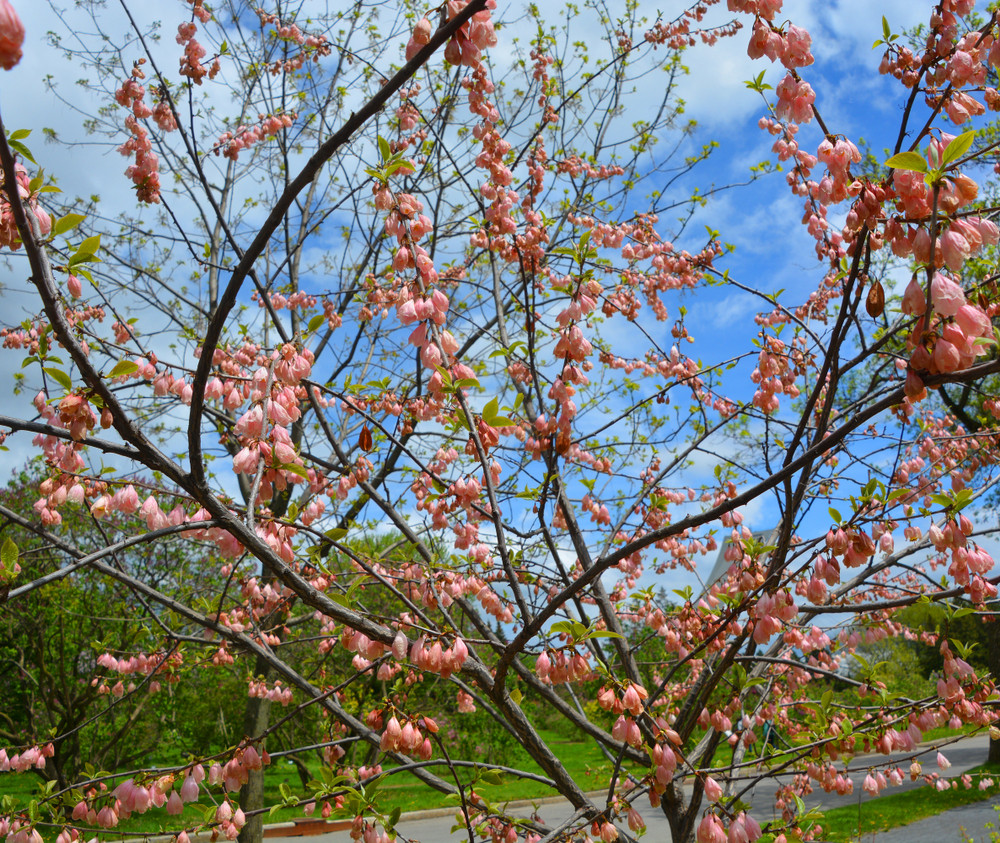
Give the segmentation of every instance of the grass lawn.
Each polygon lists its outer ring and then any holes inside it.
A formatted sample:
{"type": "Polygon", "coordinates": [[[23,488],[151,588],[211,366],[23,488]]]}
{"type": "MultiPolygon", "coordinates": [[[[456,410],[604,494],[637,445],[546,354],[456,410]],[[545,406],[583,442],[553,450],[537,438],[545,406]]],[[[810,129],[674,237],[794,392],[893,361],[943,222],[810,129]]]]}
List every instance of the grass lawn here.
{"type": "MultiPolygon", "coordinates": [[[[591,741],[569,741],[554,733],[542,731],[542,735],[558,755],[571,776],[589,790],[607,786],[613,766],[591,741]]],[[[457,806],[457,800],[450,800],[418,780],[410,773],[385,776],[378,790],[378,807],[387,815],[397,808],[402,812],[437,807],[457,806]]],[[[554,795],[542,784],[503,773],[500,784],[478,783],[476,791],[493,803],[544,797],[554,795]]],[[[122,821],[115,831],[101,833],[101,839],[108,840],[160,832],[166,824],[175,829],[179,826],[178,818],[166,816],[163,811],[155,810],[122,821]]],[[[281,789],[284,784],[294,795],[305,796],[297,770],[290,762],[276,759],[265,772],[265,805],[282,801],[281,789]]],[[[38,778],[31,775],[17,775],[0,773],[0,796],[11,795],[21,804],[37,796],[38,778]]],[[[200,804],[186,806],[181,818],[191,826],[202,822],[211,802],[203,794],[200,804]]],[[[519,748],[510,759],[502,759],[499,763],[541,775],[542,771],[519,748]]],[[[301,808],[280,809],[264,822],[280,822],[303,816],[301,808]]],[[[452,773],[444,765],[430,768],[431,772],[453,783],[452,773]]],[[[465,786],[473,779],[474,770],[460,770],[460,780],[465,786]]],[[[306,762],[315,778],[319,779],[319,763],[310,757],[306,762]]]]}
{"type": "MultiPolygon", "coordinates": [[[[828,810],[820,822],[823,828],[822,839],[839,843],[858,839],[862,836],[907,824],[952,808],[990,798],[1000,793],[1000,784],[986,791],[957,789],[940,792],[928,787],[867,800],[860,805],[828,810]]],[[[607,788],[613,765],[592,742],[567,740],[554,733],[543,731],[542,735],[557,754],[571,776],[587,790],[607,788]]],[[[378,789],[377,805],[386,815],[397,809],[402,812],[438,807],[457,807],[459,800],[446,798],[408,773],[393,775],[388,769],[378,789]]],[[[491,803],[500,804],[513,800],[540,798],[553,795],[544,785],[503,773],[499,784],[478,781],[476,791],[491,803]]],[[[298,796],[305,796],[296,768],[289,762],[279,758],[267,769],[265,776],[265,804],[282,802],[282,785],[298,796]]],[[[165,824],[176,829],[179,821],[158,810],[122,822],[116,832],[101,834],[107,840],[162,831],[165,824]]],[[[0,795],[13,795],[21,804],[35,795],[39,779],[28,775],[0,774],[0,795]]],[[[509,758],[501,759],[499,763],[541,775],[542,771],[516,747],[509,758]]],[[[187,805],[182,816],[189,826],[201,823],[211,806],[204,794],[200,805],[187,805]]],[[[264,822],[286,821],[302,816],[300,808],[283,808],[264,822]]],[[[982,765],[970,771],[977,780],[977,774],[994,776],[1000,782],[1000,765],[982,765]]],[[[443,765],[429,770],[452,783],[452,773],[443,765]]],[[[460,781],[466,786],[473,779],[474,770],[459,770],[460,781]]],[[[315,778],[319,778],[319,763],[309,757],[306,763],[315,778]]]]}
{"type": "MultiPolygon", "coordinates": [[[[569,774],[587,790],[607,787],[613,765],[591,741],[569,741],[542,729],[541,734],[559,757],[569,774]]],[[[379,806],[387,813],[397,807],[403,812],[438,807],[446,807],[456,804],[428,786],[420,782],[410,773],[395,775],[386,775],[380,788],[379,806]]],[[[518,778],[508,774],[501,774],[501,784],[478,783],[476,791],[493,803],[550,796],[554,793],[540,783],[518,778]]],[[[283,781],[295,792],[300,788],[300,781],[292,766],[285,765],[283,774],[275,764],[265,779],[265,795],[267,799],[280,799],[279,787],[283,781]]],[[[497,762],[539,775],[544,775],[541,769],[527,758],[526,754],[518,749],[512,757],[497,762]]],[[[430,772],[454,784],[454,777],[445,765],[430,768],[430,772]]],[[[467,768],[459,771],[459,779],[466,786],[473,777],[473,771],[467,768]]]]}
{"type": "MultiPolygon", "coordinates": [[[[968,790],[959,784],[958,788],[940,792],[931,786],[883,796],[865,801],[858,805],[827,810],[819,824],[823,827],[821,839],[838,843],[861,839],[868,835],[903,826],[954,808],[990,799],[1000,793],[1000,783],[981,792],[976,784],[968,790]]],[[[976,783],[981,775],[990,776],[1000,782],[1000,764],[983,764],[968,771],[976,783]]]]}

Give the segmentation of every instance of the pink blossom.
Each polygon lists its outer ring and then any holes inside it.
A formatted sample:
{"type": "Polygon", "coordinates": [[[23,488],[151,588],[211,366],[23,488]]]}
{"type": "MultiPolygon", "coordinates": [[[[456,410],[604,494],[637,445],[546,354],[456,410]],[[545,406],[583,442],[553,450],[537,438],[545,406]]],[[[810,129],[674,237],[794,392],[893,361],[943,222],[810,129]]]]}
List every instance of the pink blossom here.
{"type": "Polygon", "coordinates": [[[9,0],[0,0],[0,67],[6,70],[11,70],[20,60],[22,56],[22,46],[25,35],[24,26],[9,0]]]}
{"type": "Polygon", "coordinates": [[[938,372],[947,373],[958,371],[961,367],[961,356],[957,347],[943,338],[939,338],[935,344],[932,358],[934,365],[938,372]]]}
{"type": "Polygon", "coordinates": [[[781,57],[782,63],[789,69],[806,66],[813,64],[813,57],[810,52],[811,42],[811,35],[804,29],[795,25],[789,25],[785,39],[785,48],[781,57]]]}
{"type": "Polygon", "coordinates": [[[955,313],[956,323],[967,336],[974,338],[992,335],[992,325],[988,316],[979,308],[972,305],[964,304],[955,313]]]}
{"type": "Polygon", "coordinates": [[[183,802],[192,802],[197,801],[199,794],[199,789],[198,784],[193,775],[189,775],[185,777],[180,790],[180,797],[183,802]]]}
{"type": "Polygon", "coordinates": [[[960,308],[967,303],[963,289],[947,276],[939,272],[934,275],[931,282],[931,296],[933,305],[936,312],[943,316],[955,316],[960,308]]]}
{"type": "Polygon", "coordinates": [[[712,814],[707,814],[700,823],[697,830],[696,837],[697,843],[726,843],[727,837],[722,825],[718,818],[712,814]]]}
{"type": "Polygon", "coordinates": [[[970,244],[964,236],[953,228],[943,233],[939,239],[945,265],[953,271],[958,272],[969,256],[971,251],[970,244]]]}
{"type": "Polygon", "coordinates": [[[419,46],[423,46],[429,43],[433,30],[432,22],[427,18],[423,16],[414,28],[413,37],[414,42],[419,46]]]}

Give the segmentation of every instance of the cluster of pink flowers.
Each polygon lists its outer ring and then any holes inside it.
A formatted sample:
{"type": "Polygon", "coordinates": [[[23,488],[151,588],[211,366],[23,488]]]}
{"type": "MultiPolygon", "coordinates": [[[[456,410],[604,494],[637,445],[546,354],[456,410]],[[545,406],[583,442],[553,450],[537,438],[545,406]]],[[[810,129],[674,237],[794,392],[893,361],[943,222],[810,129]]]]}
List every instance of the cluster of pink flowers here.
{"type": "Polygon", "coordinates": [[[27,748],[18,753],[8,754],[6,749],[0,748],[0,772],[25,772],[33,768],[38,769],[45,769],[46,759],[54,756],[55,751],[53,743],[49,743],[42,746],[35,745],[27,748]]]}
{"type": "Polygon", "coordinates": [[[762,830],[757,822],[749,815],[741,811],[731,823],[728,831],[727,838],[728,843],[753,843],[762,836],[762,830]]]}
{"type": "Polygon", "coordinates": [[[777,61],[790,70],[811,65],[814,59],[811,53],[811,37],[807,31],[795,25],[791,25],[784,31],[775,27],[770,21],[758,15],[754,25],[747,52],[751,59],[766,57],[772,62],[777,61]]]}
{"type": "MultiPolygon", "coordinates": [[[[44,237],[48,236],[51,231],[51,219],[47,212],[38,205],[38,194],[30,191],[30,177],[22,164],[16,162],[15,167],[18,193],[27,214],[33,216],[38,223],[39,233],[44,237]]],[[[0,191],[0,247],[16,250],[20,249],[22,244],[8,198],[4,193],[0,191]]]]}
{"type": "Polygon", "coordinates": [[[138,121],[153,115],[153,111],[144,103],[145,87],[139,83],[145,76],[141,68],[144,59],[136,62],[133,66],[130,77],[116,93],[116,101],[121,105],[130,109],[131,113],[125,118],[125,125],[132,137],[118,148],[119,153],[126,156],[134,155],[135,162],[126,169],[125,174],[135,183],[138,201],[149,203],[158,203],[160,195],[160,183],[158,169],[159,162],[157,156],[153,151],[153,144],[148,132],[138,121]]]}
{"type": "Polygon", "coordinates": [[[775,109],[775,116],[780,120],[792,121],[798,124],[807,123],[811,121],[813,114],[813,107],[815,100],[815,93],[808,83],[788,74],[779,83],[776,88],[778,99],[775,109]]]}
{"type": "Polygon", "coordinates": [[[210,785],[222,785],[227,792],[237,792],[248,780],[250,771],[259,770],[268,765],[270,761],[268,753],[264,750],[259,751],[251,744],[246,744],[238,749],[230,760],[224,765],[213,763],[210,767],[208,775],[208,781],[210,785]]]}
{"type": "MultiPolygon", "coordinates": [[[[250,298],[257,302],[260,309],[269,306],[275,310],[307,310],[316,306],[319,301],[317,297],[300,290],[288,295],[278,292],[270,292],[265,298],[255,291],[250,298]]],[[[324,301],[324,307],[330,302],[324,301]]]]}
{"type": "Polygon", "coordinates": [[[969,304],[961,286],[939,270],[931,277],[930,286],[931,307],[937,317],[928,329],[927,297],[924,291],[914,277],[903,294],[902,312],[920,317],[909,338],[909,345],[913,350],[907,375],[906,392],[912,399],[923,394],[923,373],[934,374],[955,372],[970,367],[977,356],[988,352],[988,346],[977,343],[980,338],[992,340],[993,331],[990,319],[980,308],[969,304]]]}
{"type": "Polygon", "coordinates": [[[399,752],[416,756],[424,760],[429,760],[433,754],[433,748],[429,737],[424,737],[419,728],[420,723],[427,732],[436,733],[438,728],[434,721],[425,717],[419,718],[419,725],[417,720],[406,719],[402,727],[396,716],[392,715],[386,724],[380,742],[380,750],[387,752],[399,752]]]}
{"type": "Polygon", "coordinates": [[[283,72],[292,73],[301,69],[309,59],[317,64],[321,58],[330,55],[332,48],[325,35],[307,35],[294,23],[282,23],[276,14],[267,13],[262,8],[255,9],[262,27],[272,24],[275,28],[275,35],[282,40],[296,44],[302,49],[293,56],[273,61],[269,69],[273,76],[283,72]]]}
{"type": "Polygon", "coordinates": [[[803,350],[805,345],[803,338],[796,338],[790,348],[781,340],[774,336],[765,336],[758,357],[758,365],[751,375],[751,381],[758,387],[751,402],[766,413],[772,413],[778,409],[780,405],[778,394],[785,394],[790,398],[795,398],[800,394],[795,380],[805,372],[807,360],[803,350]]]}
{"type": "MultiPolygon", "coordinates": [[[[496,9],[496,0],[487,0],[487,9],[473,15],[447,43],[444,55],[446,61],[457,66],[477,67],[481,60],[481,51],[496,45],[497,39],[490,11],[496,9]]],[[[406,59],[410,60],[424,46],[429,43],[434,30],[429,18],[423,17],[416,25],[405,51],[406,59]]],[[[448,0],[446,10],[447,20],[452,20],[467,4],[468,0],[448,0]]]]}
{"type": "Polygon", "coordinates": [[[410,661],[419,669],[436,673],[447,679],[453,672],[459,672],[468,656],[467,646],[461,638],[457,638],[449,647],[443,648],[441,642],[436,640],[428,646],[427,642],[422,635],[413,644],[410,650],[410,661]]]}
{"type": "MultiPolygon", "coordinates": [[[[209,67],[204,66],[201,61],[208,53],[195,37],[197,30],[197,25],[192,21],[179,24],[176,39],[178,44],[184,46],[184,53],[179,62],[179,73],[199,85],[203,82],[204,78],[214,79],[221,69],[220,59],[216,57],[209,67]]],[[[209,13],[204,8],[199,0],[195,10],[196,15],[203,22],[207,22],[209,13]],[[199,9],[204,15],[198,15],[199,9]]]]}
{"type": "Polygon", "coordinates": [[[642,713],[644,701],[648,699],[648,693],[644,687],[629,681],[619,695],[614,689],[604,686],[598,691],[597,702],[602,709],[620,715],[626,710],[636,718],[642,713]]]}
{"type": "Polygon", "coordinates": [[[282,687],[281,680],[277,680],[273,686],[268,686],[267,682],[250,679],[248,686],[248,697],[264,699],[281,704],[283,706],[288,706],[293,700],[293,694],[291,688],[282,687]]]}
{"type": "Polygon", "coordinates": [[[568,655],[564,649],[552,650],[544,650],[536,659],[535,671],[539,678],[544,682],[555,684],[577,681],[592,676],[592,670],[589,664],[589,652],[585,651],[581,653],[573,647],[568,655]]]}
{"type": "MultiPolygon", "coordinates": [[[[740,23],[735,21],[708,28],[692,29],[692,23],[703,20],[710,6],[715,4],[719,0],[701,0],[688,8],[678,17],[671,21],[658,20],[651,28],[644,33],[644,40],[656,47],[665,45],[672,50],[681,50],[696,44],[696,34],[705,45],[715,44],[720,38],[733,36],[740,31],[740,23]]],[[[619,47],[624,51],[632,48],[631,40],[625,32],[618,32],[619,47]]]]}
{"type": "Polygon", "coordinates": [[[223,836],[230,840],[236,840],[246,820],[243,810],[237,806],[235,811],[230,800],[224,800],[217,806],[215,817],[223,836]]]}
{"type": "Polygon", "coordinates": [[[279,115],[260,115],[258,123],[252,126],[239,125],[231,132],[226,132],[221,135],[212,150],[214,154],[222,156],[234,161],[238,158],[240,151],[248,149],[269,137],[274,137],[283,129],[291,127],[297,115],[293,112],[279,115]]]}
{"type": "MultiPolygon", "coordinates": [[[[34,826],[20,818],[11,819],[5,816],[0,816],[0,835],[4,835],[5,843],[43,843],[43,838],[34,826]]],[[[64,843],[61,839],[58,843],[64,843]]]]}
{"type": "Polygon", "coordinates": [[[751,615],[754,619],[753,638],[759,644],[766,644],[772,636],[780,632],[783,622],[787,623],[792,621],[798,613],[798,609],[790,593],[782,590],[772,594],[768,593],[760,594],[751,611],[751,615]]]}
{"type": "Polygon", "coordinates": [[[386,831],[376,824],[365,819],[361,814],[355,817],[352,823],[350,835],[352,840],[359,841],[363,843],[392,843],[391,839],[386,831]]]}
{"type": "Polygon", "coordinates": [[[77,394],[71,393],[60,401],[58,407],[59,421],[69,432],[73,440],[82,441],[94,427],[97,422],[97,416],[91,407],[87,397],[77,394]]]}
{"type": "MultiPolygon", "coordinates": [[[[177,682],[180,677],[179,672],[183,662],[183,655],[178,649],[168,653],[140,653],[124,658],[117,658],[106,652],[98,656],[97,664],[110,672],[123,676],[137,674],[145,676],[154,676],[165,679],[169,682],[177,682]]],[[[149,685],[155,692],[159,687],[159,682],[154,682],[149,685]]]]}

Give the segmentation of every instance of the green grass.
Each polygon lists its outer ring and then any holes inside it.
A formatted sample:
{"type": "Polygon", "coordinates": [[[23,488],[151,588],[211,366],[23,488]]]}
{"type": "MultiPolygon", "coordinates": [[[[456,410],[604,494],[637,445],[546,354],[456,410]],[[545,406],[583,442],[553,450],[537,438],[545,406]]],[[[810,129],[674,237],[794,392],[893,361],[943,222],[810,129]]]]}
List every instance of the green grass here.
{"type": "MultiPolygon", "coordinates": [[[[897,827],[960,806],[990,798],[1000,792],[1000,784],[987,791],[958,789],[940,792],[928,787],[866,800],[860,807],[856,805],[827,811],[822,819],[823,839],[843,843],[867,834],[897,827]]],[[[571,777],[587,791],[607,788],[613,766],[591,741],[568,740],[553,732],[543,731],[542,735],[559,757],[571,777]]],[[[377,806],[387,815],[397,808],[402,812],[438,807],[458,807],[458,799],[446,797],[419,781],[410,772],[384,776],[378,791],[377,806]]],[[[478,793],[495,804],[524,799],[538,799],[554,794],[542,784],[503,773],[500,784],[489,784],[481,780],[475,786],[478,793]]],[[[305,796],[296,768],[282,759],[277,759],[265,772],[265,804],[281,803],[282,784],[297,796],[305,796]]],[[[176,830],[179,818],[166,816],[163,811],[152,811],[122,822],[115,832],[101,835],[107,840],[162,831],[165,825],[176,830]]],[[[28,775],[0,774],[0,794],[13,796],[20,805],[37,795],[38,778],[28,775]]],[[[542,771],[516,746],[507,758],[498,759],[498,763],[542,775],[542,771]]],[[[202,804],[186,806],[181,820],[189,826],[201,823],[210,801],[203,798],[202,804]]],[[[302,816],[301,808],[287,808],[266,819],[266,823],[287,821],[302,816]]],[[[983,774],[1000,778],[1000,765],[982,765],[970,771],[975,780],[983,774]]],[[[452,773],[444,766],[430,768],[431,772],[453,784],[452,773]]],[[[467,787],[475,774],[471,769],[459,770],[459,780],[467,787]]],[[[319,763],[310,758],[305,762],[315,778],[319,778],[319,763]]]]}
{"type": "Polygon", "coordinates": [[[983,776],[991,776],[1000,781],[1000,764],[982,764],[968,771],[974,782],[973,788],[966,790],[960,783],[958,788],[940,792],[930,785],[913,790],[887,795],[864,801],[860,804],[827,810],[819,823],[824,828],[820,838],[837,843],[862,839],[867,836],[912,823],[954,808],[990,799],[1000,793],[1000,783],[984,791],[978,790],[978,779],[983,776]]]}
{"type": "MultiPolygon", "coordinates": [[[[613,766],[591,741],[571,741],[543,729],[542,736],[557,754],[570,775],[587,790],[607,787],[613,766]]],[[[421,782],[411,773],[385,775],[378,790],[377,807],[387,815],[397,808],[402,812],[438,807],[458,807],[458,799],[450,799],[421,782]]],[[[203,796],[201,803],[186,806],[181,818],[167,816],[161,809],[124,819],[114,831],[100,834],[104,840],[162,832],[165,826],[175,830],[183,823],[189,826],[200,824],[211,802],[203,796]]],[[[477,793],[494,803],[553,796],[554,792],[540,783],[503,773],[500,784],[490,784],[480,780],[475,786],[477,793]]],[[[265,805],[282,802],[281,786],[286,785],[293,795],[307,796],[295,766],[276,758],[265,772],[265,805]]],[[[40,780],[32,775],[0,774],[0,795],[11,795],[20,806],[37,797],[40,780]]],[[[520,747],[516,747],[507,758],[499,759],[497,763],[542,775],[541,769],[531,761],[520,747]]],[[[282,808],[264,822],[289,821],[302,815],[301,808],[282,808]]],[[[429,770],[454,785],[453,774],[443,765],[429,770]]],[[[467,787],[475,774],[471,769],[459,770],[459,781],[467,787]]],[[[305,763],[315,778],[319,778],[319,763],[310,757],[305,763]]]]}
{"type": "MultiPolygon", "coordinates": [[[[586,790],[607,787],[613,765],[591,741],[568,741],[551,732],[541,731],[542,736],[549,744],[571,776],[586,790]]],[[[438,807],[447,807],[458,804],[456,800],[450,800],[409,773],[392,774],[389,769],[380,787],[379,807],[387,813],[398,807],[402,812],[438,807]]],[[[499,803],[523,799],[541,798],[554,795],[553,791],[540,783],[503,773],[500,784],[490,784],[480,781],[475,787],[477,792],[490,801],[499,803]]],[[[292,767],[286,765],[284,774],[278,769],[273,769],[265,778],[265,796],[268,801],[280,799],[280,786],[283,781],[295,792],[301,791],[300,779],[292,767]]],[[[541,769],[527,758],[523,750],[517,747],[508,758],[498,759],[496,763],[516,768],[539,775],[544,775],[541,769]]],[[[445,765],[429,768],[430,772],[455,785],[454,775],[445,765]]],[[[466,767],[458,771],[459,781],[466,787],[475,773],[466,767]]]]}

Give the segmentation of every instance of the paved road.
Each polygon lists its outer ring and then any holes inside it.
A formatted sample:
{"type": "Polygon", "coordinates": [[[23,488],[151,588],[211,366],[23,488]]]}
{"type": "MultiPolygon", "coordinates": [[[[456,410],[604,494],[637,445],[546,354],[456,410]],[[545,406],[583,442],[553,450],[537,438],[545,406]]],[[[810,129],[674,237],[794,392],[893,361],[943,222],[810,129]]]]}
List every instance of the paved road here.
{"type": "MultiPolygon", "coordinates": [[[[992,800],[952,811],[878,835],[878,843],[980,843],[1000,843],[991,839],[987,823],[1000,824],[992,800]]],[[[445,813],[432,811],[404,814],[397,827],[402,839],[417,840],[423,843],[451,843],[469,839],[467,832],[452,835],[455,813],[453,809],[445,813]]],[[[855,782],[855,793],[847,797],[817,791],[805,800],[807,806],[825,809],[854,804],[871,798],[859,788],[868,765],[884,768],[887,759],[883,756],[859,756],[852,761],[851,768],[855,782]]],[[[976,736],[942,749],[952,765],[946,775],[955,776],[986,760],[988,736],[976,736]]],[[[779,783],[769,779],[757,785],[745,800],[755,806],[754,816],[761,822],[773,816],[773,799],[779,783]]],[[[647,833],[642,840],[667,843],[671,840],[669,827],[661,812],[652,810],[644,798],[636,804],[647,824],[647,833]]],[[[540,817],[549,827],[556,826],[573,814],[567,802],[557,801],[539,806],[540,817]]],[[[348,831],[323,833],[309,838],[308,843],[352,843],[348,831]]],[[[921,760],[926,772],[938,771],[935,762],[937,750],[927,748],[921,760]]],[[[893,760],[907,771],[913,753],[893,755],[893,760]]],[[[903,785],[888,791],[893,793],[924,786],[923,781],[911,782],[907,779],[903,785]]],[[[270,843],[302,843],[302,837],[269,837],[270,843]]],[[[530,815],[531,805],[517,811],[524,816],[530,815]]],[[[870,837],[862,843],[872,843],[870,837]]]]}

